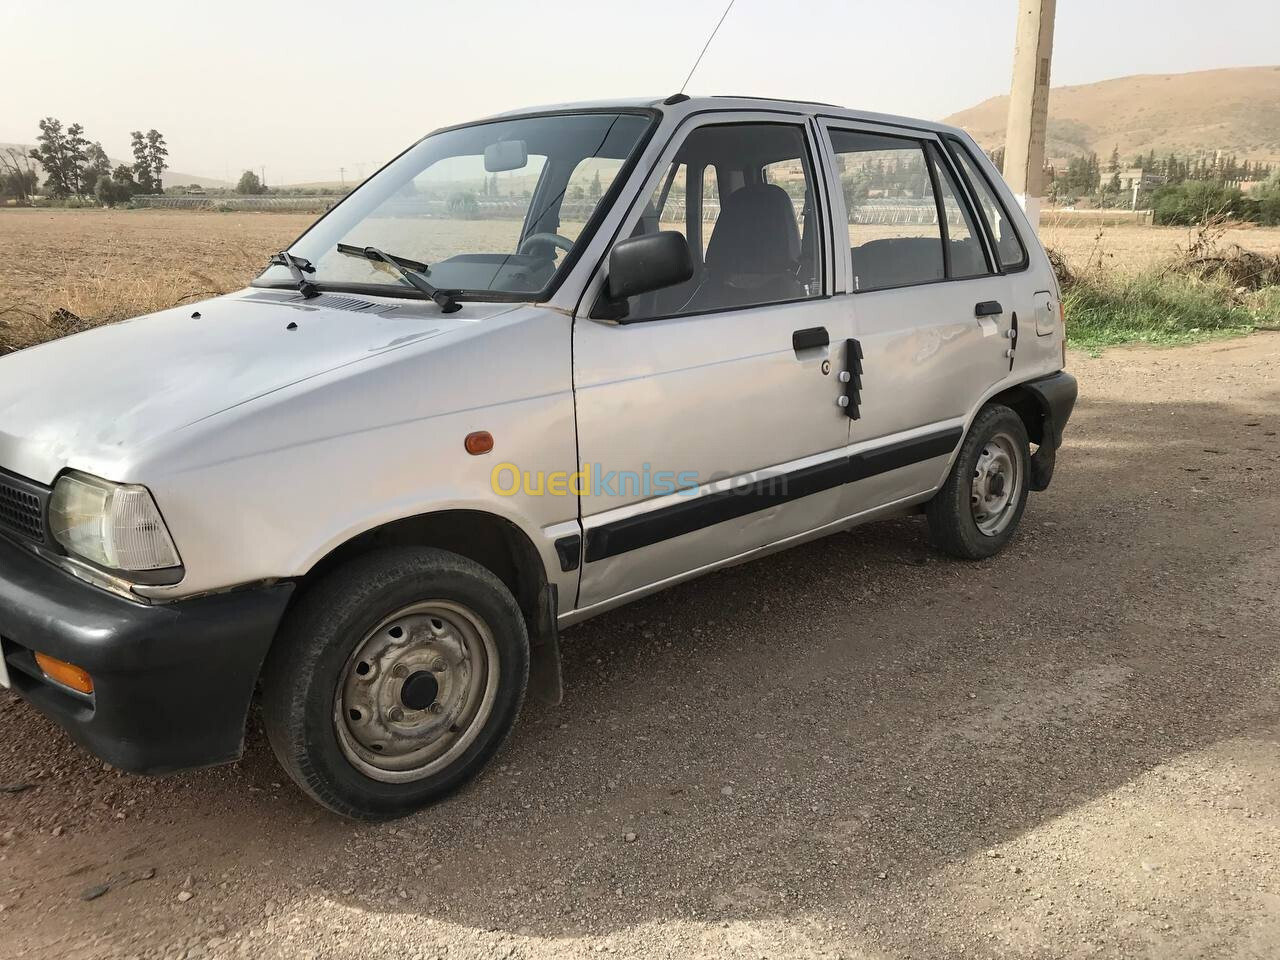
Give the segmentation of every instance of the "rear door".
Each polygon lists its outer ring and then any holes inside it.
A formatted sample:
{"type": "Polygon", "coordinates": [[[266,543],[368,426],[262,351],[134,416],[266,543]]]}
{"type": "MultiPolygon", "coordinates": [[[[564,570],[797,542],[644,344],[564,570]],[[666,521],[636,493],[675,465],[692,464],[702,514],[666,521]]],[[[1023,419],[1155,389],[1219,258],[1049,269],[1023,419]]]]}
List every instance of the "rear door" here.
{"type": "Polygon", "coordinates": [[[1047,274],[1033,269],[1026,242],[1035,243],[1034,238],[1022,239],[997,186],[1004,186],[996,169],[971,143],[965,143],[959,136],[949,135],[942,139],[960,181],[973,201],[973,210],[986,228],[990,247],[998,270],[1009,282],[1011,316],[1019,318],[1014,357],[1010,358],[1012,379],[1022,379],[1020,371],[1040,369],[1045,355],[1052,355],[1056,340],[1048,339],[1059,332],[1059,309],[1056,288],[1047,274]]]}
{"type": "Polygon", "coordinates": [[[841,496],[849,422],[836,402],[841,388],[832,370],[832,351],[853,335],[853,316],[831,300],[831,255],[825,197],[812,125],[792,115],[754,112],[699,116],[675,135],[618,234],[620,238],[661,230],[680,230],[690,242],[696,264],[694,277],[682,286],[631,299],[627,318],[619,324],[589,318],[592,305],[604,282],[603,271],[589,287],[574,328],[574,374],[581,469],[589,481],[580,498],[585,544],[579,604],[585,608],[625,596],[831,523],[841,496]]]}
{"type": "Polygon", "coordinates": [[[982,397],[1009,375],[1013,322],[1010,281],[996,271],[989,245],[950,160],[934,134],[879,125],[827,120],[821,122],[830,152],[836,222],[848,228],[836,241],[836,257],[845,259],[846,291],[838,300],[853,319],[855,344],[850,362],[857,377],[850,436],[855,466],[862,460],[868,464],[848,487],[841,510],[848,516],[924,493],[939,484],[968,417],[982,397]]]}

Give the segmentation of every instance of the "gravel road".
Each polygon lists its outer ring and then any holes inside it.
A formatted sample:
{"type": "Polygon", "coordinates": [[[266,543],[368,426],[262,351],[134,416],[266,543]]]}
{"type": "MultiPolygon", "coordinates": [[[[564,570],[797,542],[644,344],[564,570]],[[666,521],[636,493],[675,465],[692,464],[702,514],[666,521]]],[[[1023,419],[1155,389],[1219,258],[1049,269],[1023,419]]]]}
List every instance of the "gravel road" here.
{"type": "Polygon", "coordinates": [[[394,825],[351,825],[317,810],[282,778],[254,717],[246,759],[231,767],[153,780],[107,770],[16,698],[0,693],[0,787],[0,849],[0,957],[420,958],[637,956],[654,957],[1273,957],[1280,953],[1280,392],[1280,334],[1260,335],[1175,350],[1121,349],[1070,359],[1083,390],[1051,490],[1033,497],[1019,538],[1000,558],[965,566],[930,551],[921,519],[885,522],[705,578],[595,620],[566,634],[566,704],[527,709],[508,748],[478,781],[438,806],[394,825]]]}

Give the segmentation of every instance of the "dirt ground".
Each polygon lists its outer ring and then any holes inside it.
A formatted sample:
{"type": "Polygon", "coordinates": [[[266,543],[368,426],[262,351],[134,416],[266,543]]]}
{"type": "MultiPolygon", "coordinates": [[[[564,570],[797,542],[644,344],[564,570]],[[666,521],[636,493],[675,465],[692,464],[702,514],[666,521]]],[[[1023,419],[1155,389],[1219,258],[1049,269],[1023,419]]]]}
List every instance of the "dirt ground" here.
{"type": "Polygon", "coordinates": [[[318,810],[284,780],[253,717],[246,759],[234,766],[153,780],[106,770],[16,697],[0,694],[0,786],[0,858],[0,954],[5,957],[574,958],[595,954],[646,957],[1275,957],[1280,950],[1280,426],[1280,334],[1166,350],[1120,349],[1070,359],[1083,390],[1051,490],[1033,497],[1020,536],[1003,556],[966,566],[932,552],[919,519],[880,523],[690,583],[585,624],[565,634],[566,704],[528,707],[503,755],[474,783],[438,806],[393,825],[351,825],[318,810]]]}

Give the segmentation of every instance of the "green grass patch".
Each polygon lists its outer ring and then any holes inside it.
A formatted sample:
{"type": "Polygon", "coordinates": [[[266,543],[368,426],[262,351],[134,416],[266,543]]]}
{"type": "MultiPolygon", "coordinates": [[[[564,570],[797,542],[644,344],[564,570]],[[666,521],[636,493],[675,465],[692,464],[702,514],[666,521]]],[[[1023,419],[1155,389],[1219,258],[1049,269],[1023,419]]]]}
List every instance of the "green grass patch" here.
{"type": "Polygon", "coordinates": [[[1172,345],[1246,334],[1261,326],[1270,328],[1280,323],[1280,257],[1252,252],[1236,246],[1218,247],[1221,225],[1214,223],[1204,225],[1192,244],[1173,258],[1136,273],[1108,269],[1105,258],[1091,258],[1083,270],[1075,273],[1063,257],[1050,250],[1050,258],[1062,288],[1068,334],[1072,345],[1096,352],[1105,347],[1129,343],[1172,345]]]}
{"type": "Polygon", "coordinates": [[[1226,278],[1202,278],[1171,272],[1151,271],[1132,276],[1076,277],[1064,292],[1068,334],[1072,345],[1094,350],[1126,343],[1177,344],[1249,333],[1258,325],[1280,321],[1280,289],[1273,287],[1257,291],[1238,291],[1226,278]]]}

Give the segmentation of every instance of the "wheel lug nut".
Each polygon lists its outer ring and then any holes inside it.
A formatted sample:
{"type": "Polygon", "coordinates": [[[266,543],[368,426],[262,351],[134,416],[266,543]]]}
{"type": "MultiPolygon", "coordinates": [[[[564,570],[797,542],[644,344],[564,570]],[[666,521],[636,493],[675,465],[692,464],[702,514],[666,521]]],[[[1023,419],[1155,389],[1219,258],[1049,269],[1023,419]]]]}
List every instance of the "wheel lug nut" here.
{"type": "Polygon", "coordinates": [[[392,677],[399,679],[404,679],[408,674],[408,670],[406,666],[402,664],[397,664],[392,670],[392,677]]]}
{"type": "Polygon", "coordinates": [[[442,704],[438,701],[431,703],[429,709],[431,713],[438,714],[442,712],[443,708],[442,704]]]}
{"type": "Polygon", "coordinates": [[[403,711],[398,707],[392,707],[388,712],[387,717],[392,722],[400,722],[403,718],[403,711]]]}
{"type": "Polygon", "coordinates": [[[436,658],[431,665],[432,672],[437,673],[445,672],[447,668],[446,662],[440,658],[436,658]]]}

